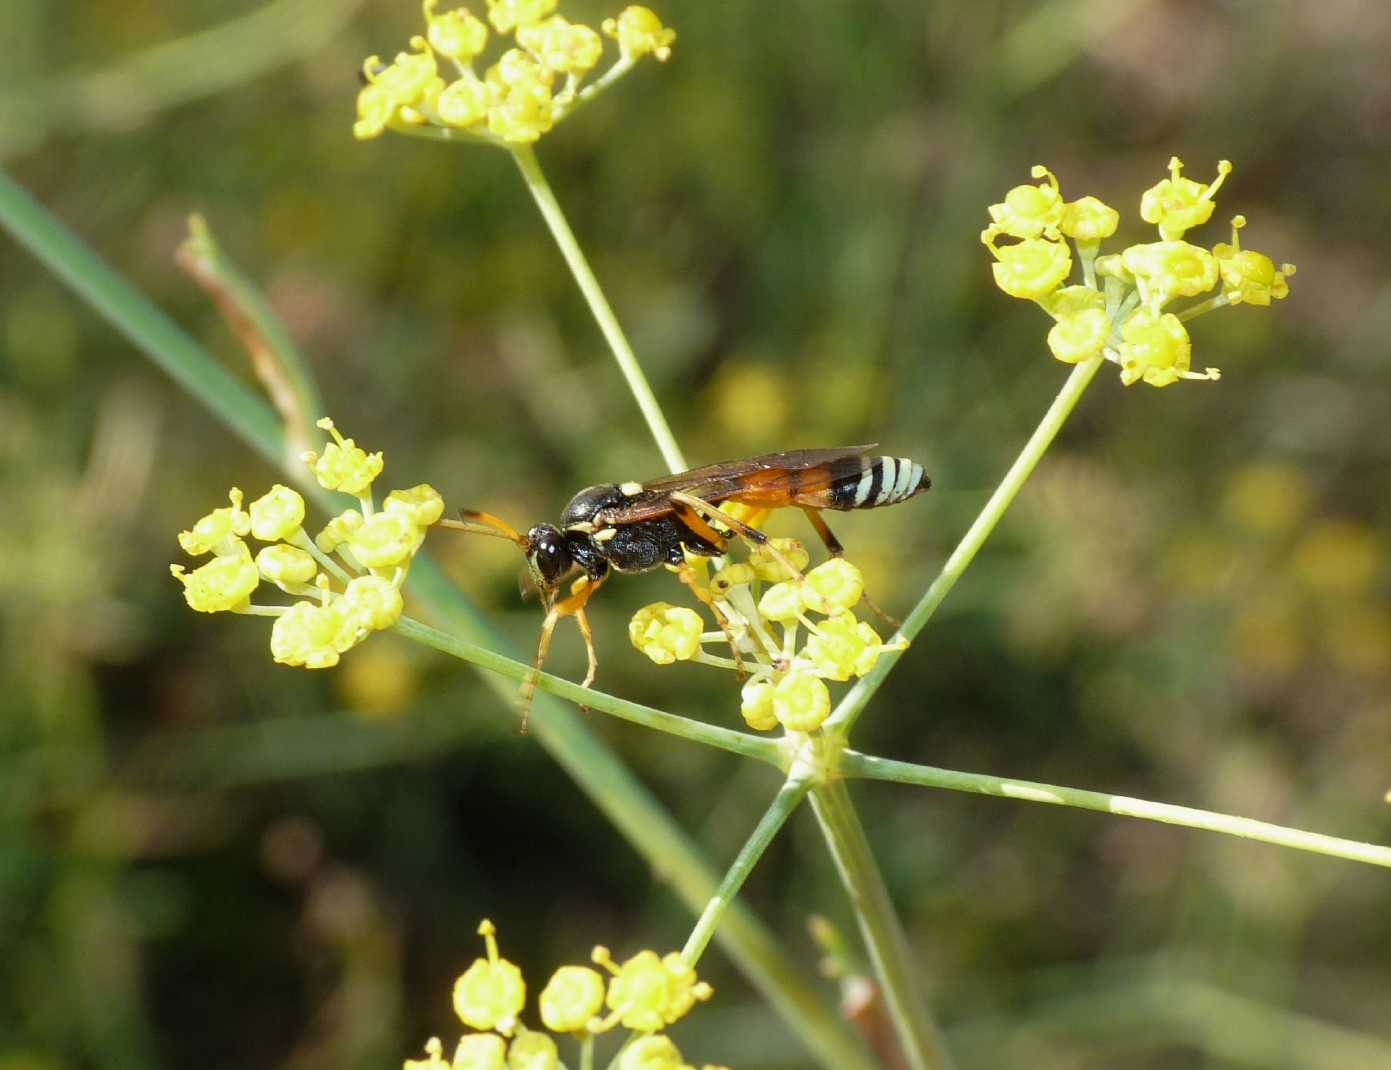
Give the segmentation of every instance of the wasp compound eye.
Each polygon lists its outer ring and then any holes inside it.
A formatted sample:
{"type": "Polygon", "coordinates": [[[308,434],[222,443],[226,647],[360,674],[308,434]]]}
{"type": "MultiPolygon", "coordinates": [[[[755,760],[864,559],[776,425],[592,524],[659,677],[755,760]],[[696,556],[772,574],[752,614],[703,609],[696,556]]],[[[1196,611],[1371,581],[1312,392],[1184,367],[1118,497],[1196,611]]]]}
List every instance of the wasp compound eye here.
{"type": "Polygon", "coordinates": [[[541,582],[547,586],[554,586],[560,578],[572,566],[572,559],[564,535],[558,530],[548,525],[537,525],[527,536],[531,544],[530,561],[541,582]]]}

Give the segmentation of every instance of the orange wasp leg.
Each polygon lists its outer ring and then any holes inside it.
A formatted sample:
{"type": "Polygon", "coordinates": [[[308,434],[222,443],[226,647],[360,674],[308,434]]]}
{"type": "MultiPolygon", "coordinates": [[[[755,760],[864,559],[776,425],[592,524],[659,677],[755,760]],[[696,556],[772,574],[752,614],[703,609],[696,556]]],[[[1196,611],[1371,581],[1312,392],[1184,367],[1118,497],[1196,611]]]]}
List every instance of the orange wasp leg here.
{"type": "Polygon", "coordinates": [[[697,512],[708,520],[716,522],[728,528],[753,545],[764,547],[772,558],[787,571],[792,579],[798,583],[805,582],[802,574],[777,548],[765,533],[741,521],[708,502],[683,492],[674,492],[670,495],[673,500],[697,512]]]}
{"type": "MultiPolygon", "coordinates": [[[[818,510],[807,506],[800,506],[817,532],[831,557],[836,558],[842,557],[844,553],[843,546],[831,531],[818,510]]],[[[862,591],[861,600],[878,616],[895,630],[900,628],[902,622],[893,617],[880,608],[868,594],[862,591]]]]}
{"type": "Polygon", "coordinates": [[[585,610],[586,603],[603,583],[604,578],[596,582],[583,575],[572,587],[569,595],[552,603],[542,623],[535,660],[531,670],[523,681],[520,693],[522,719],[521,732],[525,732],[540,672],[548,656],[552,636],[557,623],[566,616],[575,616],[585,642],[589,666],[586,676],[581,686],[589,687],[597,671],[597,658],[585,610]]]}

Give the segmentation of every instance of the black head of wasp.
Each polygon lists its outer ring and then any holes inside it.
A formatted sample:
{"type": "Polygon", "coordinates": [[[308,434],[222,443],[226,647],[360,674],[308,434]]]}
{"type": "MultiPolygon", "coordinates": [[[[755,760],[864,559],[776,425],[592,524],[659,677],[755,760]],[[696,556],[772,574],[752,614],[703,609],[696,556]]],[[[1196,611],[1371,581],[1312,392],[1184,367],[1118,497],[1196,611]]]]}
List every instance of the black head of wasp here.
{"type": "Polygon", "coordinates": [[[766,509],[798,507],[806,514],[831,556],[840,556],[844,550],[821,516],[821,510],[867,509],[898,503],[928,489],[930,482],[921,465],[907,459],[871,454],[872,446],[797,450],[714,464],[650,481],[601,484],[579,491],[566,506],[558,525],[541,522],[522,534],[498,517],[478,511],[461,511],[462,520],[442,520],[440,525],[463,531],[504,537],[519,545],[546,609],[532,672],[522,685],[521,700],[525,716],[557,621],[574,615],[586,645],[588,668],[582,686],[590,686],[598,666],[586,610],[588,600],[613,572],[632,573],[669,565],[729,632],[724,616],[687,561],[686,555],[718,556],[735,535],[755,546],[762,546],[797,579],[800,575],[763,533],[720,507],[734,502],[766,509]],[[567,593],[561,593],[566,578],[578,572],[567,593]]]}

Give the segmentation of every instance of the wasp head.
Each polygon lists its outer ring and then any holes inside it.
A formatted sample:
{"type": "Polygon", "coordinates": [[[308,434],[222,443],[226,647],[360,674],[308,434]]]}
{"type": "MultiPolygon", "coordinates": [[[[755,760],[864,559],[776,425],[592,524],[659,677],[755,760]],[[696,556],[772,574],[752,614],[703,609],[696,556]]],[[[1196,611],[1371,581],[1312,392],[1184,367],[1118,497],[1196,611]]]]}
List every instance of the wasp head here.
{"type": "Polygon", "coordinates": [[[526,535],[525,554],[532,579],[546,597],[557,587],[561,578],[572,568],[573,560],[566,537],[558,528],[550,524],[540,524],[531,528],[526,535]]]}

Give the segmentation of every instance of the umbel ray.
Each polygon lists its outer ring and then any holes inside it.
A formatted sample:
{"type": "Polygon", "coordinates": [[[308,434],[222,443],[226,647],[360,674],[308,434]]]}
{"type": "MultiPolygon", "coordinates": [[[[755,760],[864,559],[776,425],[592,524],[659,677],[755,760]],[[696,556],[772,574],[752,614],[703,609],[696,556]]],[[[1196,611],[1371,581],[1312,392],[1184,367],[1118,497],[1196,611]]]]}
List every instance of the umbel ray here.
{"type": "Polygon", "coordinates": [[[722,555],[734,536],[763,548],[798,581],[801,575],[764,533],[721,508],[732,502],[765,509],[801,508],[833,558],[844,552],[820,511],[866,509],[899,503],[929,488],[930,482],[921,465],[907,459],[871,454],[874,445],[852,447],[796,450],[722,462],[649,481],[600,484],[580,490],[565,507],[558,525],[541,522],[522,534],[492,513],[461,510],[461,520],[441,520],[439,525],[461,531],[507,538],[520,548],[546,609],[532,672],[521,686],[522,710],[527,711],[558,620],[573,615],[585,642],[589,666],[581,686],[589,687],[595,677],[597,662],[586,604],[612,573],[637,573],[668,565],[727,629],[725,618],[687,560],[687,554],[708,557],[722,555]],[[579,572],[568,593],[561,593],[565,579],[579,572]]]}

